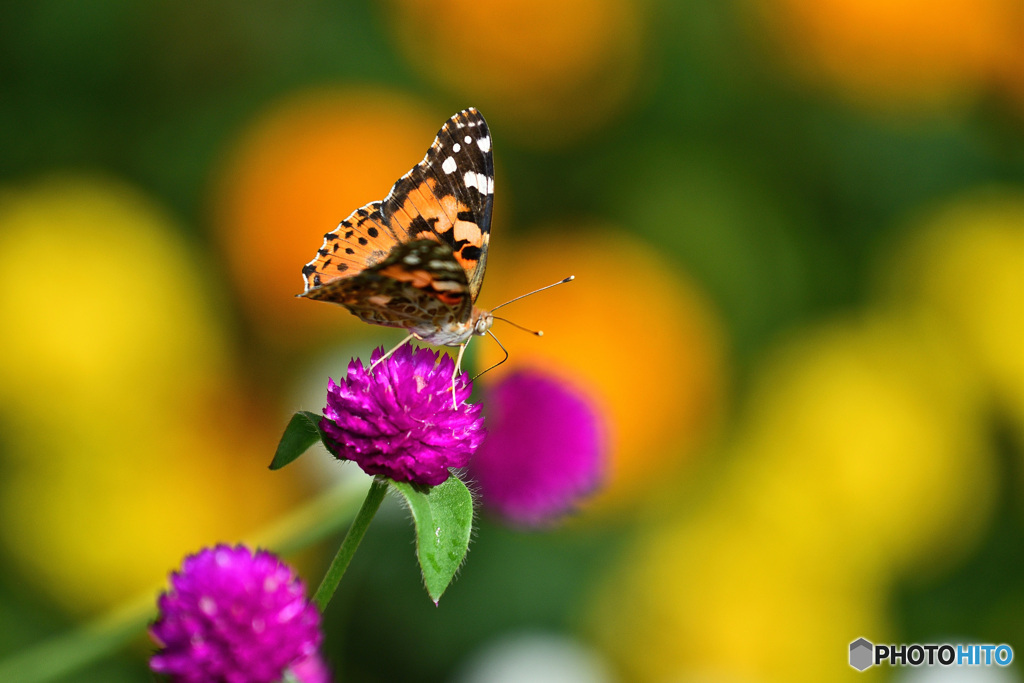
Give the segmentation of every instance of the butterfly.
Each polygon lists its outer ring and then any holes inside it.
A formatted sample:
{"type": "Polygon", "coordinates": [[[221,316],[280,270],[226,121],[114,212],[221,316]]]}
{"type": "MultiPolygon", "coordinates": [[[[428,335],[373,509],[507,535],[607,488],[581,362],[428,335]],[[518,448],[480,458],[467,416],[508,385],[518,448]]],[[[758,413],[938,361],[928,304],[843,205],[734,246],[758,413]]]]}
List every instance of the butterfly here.
{"type": "Polygon", "coordinates": [[[360,207],[327,234],[315,257],[302,268],[304,291],[297,296],[340,304],[365,322],[407,330],[408,336],[385,357],[413,338],[436,345],[459,346],[458,371],[466,345],[474,335],[485,336],[493,323],[493,315],[475,306],[482,285],[487,259],[493,200],[494,179],[490,132],[482,115],[472,107],[453,115],[442,127],[422,160],[400,178],[384,199],[360,207]]]}

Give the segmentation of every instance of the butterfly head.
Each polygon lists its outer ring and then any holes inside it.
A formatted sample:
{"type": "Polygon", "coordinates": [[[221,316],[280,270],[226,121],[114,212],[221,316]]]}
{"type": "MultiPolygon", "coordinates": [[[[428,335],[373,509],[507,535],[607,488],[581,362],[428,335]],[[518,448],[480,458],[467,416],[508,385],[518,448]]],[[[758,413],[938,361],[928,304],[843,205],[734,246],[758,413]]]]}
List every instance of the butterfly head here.
{"type": "Polygon", "coordinates": [[[474,309],[473,315],[471,320],[472,330],[472,334],[479,336],[483,336],[487,334],[494,322],[494,318],[491,312],[480,309],[474,309]]]}

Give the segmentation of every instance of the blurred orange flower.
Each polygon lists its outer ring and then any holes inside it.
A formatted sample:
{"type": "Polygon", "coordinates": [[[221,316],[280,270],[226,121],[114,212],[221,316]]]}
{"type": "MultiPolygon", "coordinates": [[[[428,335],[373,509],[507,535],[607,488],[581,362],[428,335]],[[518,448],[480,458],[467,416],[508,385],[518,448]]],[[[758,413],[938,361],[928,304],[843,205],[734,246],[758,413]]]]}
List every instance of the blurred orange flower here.
{"type": "MultiPolygon", "coordinates": [[[[497,323],[496,331],[511,354],[509,361],[481,379],[490,383],[518,367],[536,367],[566,379],[590,393],[610,421],[611,457],[608,485],[597,504],[636,502],[654,478],[668,478],[691,458],[708,437],[721,411],[726,383],[724,335],[708,302],[696,286],[674,271],[646,244],[608,227],[582,223],[571,228],[550,225],[513,245],[503,243],[492,251],[482,307],[490,307],[573,273],[577,280],[500,310],[500,315],[545,331],[545,338],[535,339],[497,323]]],[[[483,369],[504,357],[495,344],[482,340],[476,342],[483,369]]]]}
{"type": "MultiPolygon", "coordinates": [[[[998,77],[1000,83],[1010,98],[1011,102],[1016,106],[1017,113],[1024,118],[1024,49],[1016,51],[1002,67],[998,77]]],[[[1017,30],[1018,44],[1024,43],[1024,16],[1022,16],[1018,22],[1017,30]]],[[[1019,12],[1024,15],[1024,7],[1019,12]]]]}
{"type": "Polygon", "coordinates": [[[395,181],[421,159],[447,114],[434,115],[423,105],[398,93],[369,89],[325,89],[295,94],[264,112],[241,134],[216,185],[213,199],[214,225],[236,287],[257,329],[273,342],[287,346],[301,345],[318,332],[357,329],[361,324],[344,309],[294,298],[302,289],[301,266],[313,258],[325,234],[355,209],[385,196],[395,181]]]}
{"type": "Polygon", "coordinates": [[[755,0],[758,8],[773,32],[776,43],[796,69],[813,78],[833,84],[853,100],[867,104],[889,106],[944,104],[988,84],[1020,50],[1023,18],[1018,0],[896,0],[755,0]]]}
{"type": "Polygon", "coordinates": [[[393,0],[390,16],[399,44],[413,65],[478,108],[516,127],[523,142],[549,144],[574,139],[608,121],[636,90],[644,38],[644,20],[639,3],[622,0],[492,0],[486,3],[469,0],[393,0]],[[453,34],[467,38],[467,49],[451,47],[453,34]]]}

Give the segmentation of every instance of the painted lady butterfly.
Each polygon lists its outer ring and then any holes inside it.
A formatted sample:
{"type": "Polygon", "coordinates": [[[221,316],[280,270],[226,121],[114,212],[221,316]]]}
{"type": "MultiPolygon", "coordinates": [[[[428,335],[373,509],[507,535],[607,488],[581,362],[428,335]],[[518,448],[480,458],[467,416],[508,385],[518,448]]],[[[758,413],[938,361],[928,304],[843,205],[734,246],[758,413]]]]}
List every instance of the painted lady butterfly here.
{"type": "MultiPolygon", "coordinates": [[[[372,202],[354,212],[326,235],[316,257],[302,268],[305,290],[299,296],[341,304],[364,322],[404,329],[410,334],[380,359],[378,363],[413,338],[437,345],[460,346],[453,379],[460,372],[462,356],[471,337],[487,335],[495,319],[492,312],[529,294],[517,297],[487,312],[476,307],[486,265],[494,187],[491,139],[486,122],[477,110],[469,107],[450,118],[442,127],[422,161],[399,179],[382,201],[372,202]]],[[[572,275],[556,284],[572,281],[572,275]]]]}
{"type": "Polygon", "coordinates": [[[493,198],[493,163],[490,134],[484,118],[472,107],[452,116],[442,127],[423,160],[400,178],[382,201],[373,202],[358,209],[326,235],[316,257],[302,268],[305,290],[298,296],[341,304],[365,322],[408,330],[409,336],[432,344],[460,346],[459,358],[472,335],[486,335],[493,322],[492,314],[475,306],[485,272],[493,198]]]}

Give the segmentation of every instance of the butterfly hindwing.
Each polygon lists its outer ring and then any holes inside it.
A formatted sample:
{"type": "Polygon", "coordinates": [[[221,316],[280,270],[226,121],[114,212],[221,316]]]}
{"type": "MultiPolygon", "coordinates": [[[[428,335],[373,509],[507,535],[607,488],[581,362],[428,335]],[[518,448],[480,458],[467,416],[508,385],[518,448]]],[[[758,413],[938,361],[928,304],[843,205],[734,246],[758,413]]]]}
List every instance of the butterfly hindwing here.
{"type": "Polygon", "coordinates": [[[442,326],[445,321],[467,319],[473,307],[465,272],[455,259],[449,246],[433,240],[425,239],[398,244],[384,260],[350,277],[338,278],[305,293],[308,298],[329,301],[344,305],[360,318],[377,324],[394,327],[410,328],[419,325],[442,326]]]}

